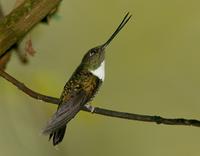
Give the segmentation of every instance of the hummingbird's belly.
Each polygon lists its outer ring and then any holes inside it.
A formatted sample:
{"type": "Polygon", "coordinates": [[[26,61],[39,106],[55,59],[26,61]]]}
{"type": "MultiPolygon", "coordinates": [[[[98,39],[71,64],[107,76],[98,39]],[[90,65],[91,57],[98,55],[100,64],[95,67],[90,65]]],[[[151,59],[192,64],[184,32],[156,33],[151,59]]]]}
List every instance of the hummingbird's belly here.
{"type": "Polygon", "coordinates": [[[102,83],[102,80],[98,78],[99,77],[93,75],[92,73],[90,76],[91,77],[89,77],[84,81],[82,85],[83,85],[83,88],[87,95],[88,95],[88,100],[86,101],[91,101],[97,93],[102,83]]]}

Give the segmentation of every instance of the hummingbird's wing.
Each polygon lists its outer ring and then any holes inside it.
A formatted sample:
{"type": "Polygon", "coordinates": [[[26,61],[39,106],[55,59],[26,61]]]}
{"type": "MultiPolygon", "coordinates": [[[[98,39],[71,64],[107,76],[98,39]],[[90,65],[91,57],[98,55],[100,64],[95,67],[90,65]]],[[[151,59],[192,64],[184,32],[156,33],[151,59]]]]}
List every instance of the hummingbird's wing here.
{"type": "Polygon", "coordinates": [[[82,106],[86,103],[87,99],[87,97],[84,91],[79,91],[81,92],[75,93],[73,94],[69,100],[63,102],[59,107],[59,108],[56,113],[54,113],[52,117],[47,124],[43,131],[43,134],[48,134],[54,132],[58,129],[64,126],[78,113],[82,106]]]}

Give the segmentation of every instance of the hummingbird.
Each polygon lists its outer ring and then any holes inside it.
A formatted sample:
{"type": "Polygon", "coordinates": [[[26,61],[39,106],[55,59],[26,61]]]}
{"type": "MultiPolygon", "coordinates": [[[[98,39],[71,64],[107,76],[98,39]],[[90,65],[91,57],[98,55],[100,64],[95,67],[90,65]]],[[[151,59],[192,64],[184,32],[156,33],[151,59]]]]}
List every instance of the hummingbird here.
{"type": "Polygon", "coordinates": [[[49,135],[49,140],[53,139],[53,144],[54,146],[58,144],[63,140],[65,133],[67,125],[71,119],[73,119],[78,112],[80,111],[83,106],[87,106],[88,109],[92,112],[94,108],[87,103],[91,102],[94,97],[102,84],[105,78],[105,49],[121,30],[126,24],[130,19],[132,15],[129,15],[129,11],[123,19],[117,28],[114,32],[106,42],[89,50],[84,56],[80,64],[74,72],[70,78],[65,85],[60,97],[60,99],[57,110],[53,115],[48,122],[46,126],[43,130],[43,134],[49,135]]]}

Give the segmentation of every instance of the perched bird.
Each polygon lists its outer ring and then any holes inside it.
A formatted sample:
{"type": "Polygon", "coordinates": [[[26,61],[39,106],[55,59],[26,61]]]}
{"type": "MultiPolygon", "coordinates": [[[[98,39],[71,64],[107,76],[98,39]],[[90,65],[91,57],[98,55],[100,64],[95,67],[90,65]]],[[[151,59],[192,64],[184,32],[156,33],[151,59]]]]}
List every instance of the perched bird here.
{"type": "MultiPolygon", "coordinates": [[[[53,145],[59,144],[63,139],[65,134],[67,123],[79,112],[81,108],[93,99],[99,88],[104,80],[105,76],[105,49],[120,31],[124,27],[131,17],[132,16],[127,13],[120,24],[115,31],[107,41],[103,44],[99,46],[93,48],[88,51],[84,56],[80,64],[66,84],[62,93],[60,97],[60,100],[57,111],[55,113],[49,121],[46,126],[43,130],[43,134],[49,134],[49,141],[53,136],[53,145]]],[[[92,106],[87,108],[93,108],[92,106]]]]}

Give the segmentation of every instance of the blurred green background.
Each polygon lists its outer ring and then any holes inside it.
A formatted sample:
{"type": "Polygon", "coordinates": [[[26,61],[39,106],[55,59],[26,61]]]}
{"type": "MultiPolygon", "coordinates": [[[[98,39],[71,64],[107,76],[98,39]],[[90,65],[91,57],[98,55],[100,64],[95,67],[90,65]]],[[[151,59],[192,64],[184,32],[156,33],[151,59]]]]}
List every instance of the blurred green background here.
{"type": "MultiPolygon", "coordinates": [[[[200,43],[200,1],[193,0],[189,1],[177,0],[162,1],[158,0],[121,0],[113,1],[101,0],[69,1],[62,1],[58,14],[51,20],[50,25],[39,24],[31,33],[34,47],[37,52],[35,56],[31,58],[28,65],[23,66],[14,53],[7,69],[9,73],[33,89],[41,93],[59,97],[64,85],[74,70],[78,66],[83,55],[89,49],[104,42],[115,29],[127,11],[132,13],[133,17],[126,27],[112,43],[107,50],[106,61],[106,80],[98,95],[93,102],[93,105],[115,110],[168,117],[180,117],[200,119],[200,43]]],[[[70,122],[63,143],[58,146],[59,150],[55,149],[45,136],[41,135],[41,131],[52,113],[56,110],[56,106],[30,98],[7,81],[0,79],[0,98],[1,102],[0,117],[0,155],[6,155],[53,156],[61,155],[74,156],[119,156],[123,155],[152,156],[189,156],[200,156],[200,128],[177,126],[158,125],[151,123],[138,122],[106,117],[88,113],[80,112],[75,119],[70,122]]],[[[15,0],[0,0],[7,14],[14,6],[15,0]]]]}

